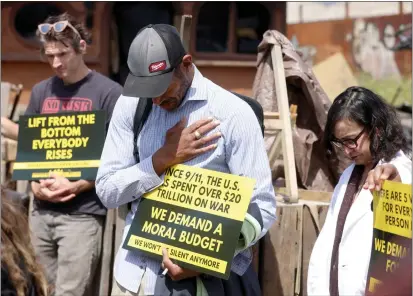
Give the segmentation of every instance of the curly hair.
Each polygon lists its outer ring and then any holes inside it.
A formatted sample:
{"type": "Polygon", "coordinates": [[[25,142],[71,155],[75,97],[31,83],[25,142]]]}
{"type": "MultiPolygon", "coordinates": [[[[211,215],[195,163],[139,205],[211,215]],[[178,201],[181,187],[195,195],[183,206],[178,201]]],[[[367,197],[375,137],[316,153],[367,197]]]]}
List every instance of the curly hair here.
{"type": "MultiPolygon", "coordinates": [[[[36,34],[42,44],[49,42],[60,42],[67,47],[69,47],[68,41],[76,53],[80,53],[80,40],[85,40],[89,45],[91,41],[91,35],[87,30],[84,24],[79,22],[72,16],[65,12],[65,13],[55,16],[49,16],[43,23],[53,24],[60,21],[67,21],[79,32],[80,36],[71,28],[68,26],[61,32],[56,32],[52,29],[46,34],[42,34],[37,30],[36,34]]],[[[44,48],[42,48],[42,55],[43,53],[44,48]]]]}
{"type": "Polygon", "coordinates": [[[31,275],[31,279],[37,292],[37,295],[44,296],[48,295],[48,285],[42,269],[35,259],[35,253],[30,240],[30,233],[27,216],[21,207],[11,200],[1,187],[2,198],[1,196],[1,239],[2,249],[1,260],[2,266],[6,267],[9,273],[10,279],[17,292],[17,296],[22,296],[27,295],[29,288],[27,282],[27,274],[31,275]],[[27,270],[22,270],[22,264],[25,269],[27,270]]]}
{"type": "Polygon", "coordinates": [[[337,122],[341,120],[345,119],[355,122],[366,129],[369,135],[370,143],[370,152],[372,156],[372,161],[376,162],[382,159],[388,161],[392,159],[399,150],[409,153],[406,139],[399,119],[394,108],[389,105],[378,95],[366,88],[362,87],[350,87],[337,96],[329,110],[325,129],[324,140],[324,144],[328,157],[333,159],[337,156],[331,142],[334,138],[334,129],[337,122]]]}

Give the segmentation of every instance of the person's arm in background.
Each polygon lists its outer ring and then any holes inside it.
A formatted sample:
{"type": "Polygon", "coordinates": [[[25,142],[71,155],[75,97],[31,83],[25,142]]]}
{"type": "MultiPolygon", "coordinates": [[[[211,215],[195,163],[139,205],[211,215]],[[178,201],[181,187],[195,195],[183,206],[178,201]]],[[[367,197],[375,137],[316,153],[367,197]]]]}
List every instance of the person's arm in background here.
{"type": "Polygon", "coordinates": [[[244,112],[238,112],[230,119],[227,137],[229,142],[226,145],[226,156],[231,174],[243,176],[255,179],[256,181],[253,193],[248,210],[241,231],[241,235],[238,247],[237,252],[241,251],[253,245],[266,234],[276,218],[276,207],[275,194],[272,182],[272,177],[268,158],[261,130],[259,124],[255,115],[251,109],[243,108],[244,112]]]}
{"type": "Polygon", "coordinates": [[[101,109],[105,111],[106,113],[106,124],[105,128],[107,133],[109,126],[116,103],[122,93],[122,87],[118,84],[116,83],[108,92],[103,98],[103,100],[101,103],[101,109]]]}
{"type": "Polygon", "coordinates": [[[1,119],[1,133],[4,137],[17,141],[18,137],[18,133],[19,125],[7,118],[2,116],[1,119]]]}
{"type": "MultiPolygon", "coordinates": [[[[1,133],[4,137],[9,138],[13,140],[18,140],[18,137],[19,125],[6,117],[1,116],[1,133]]],[[[40,114],[40,99],[38,95],[38,90],[39,86],[35,85],[32,90],[30,98],[29,103],[25,111],[25,115],[40,114]]]]}

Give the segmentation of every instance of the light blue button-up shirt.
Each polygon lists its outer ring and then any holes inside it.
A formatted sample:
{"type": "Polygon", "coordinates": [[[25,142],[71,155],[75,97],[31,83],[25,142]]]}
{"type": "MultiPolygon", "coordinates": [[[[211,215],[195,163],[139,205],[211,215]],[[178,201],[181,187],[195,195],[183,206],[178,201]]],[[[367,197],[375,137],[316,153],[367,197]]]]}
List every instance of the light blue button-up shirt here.
{"type": "MultiPolygon", "coordinates": [[[[252,262],[252,253],[250,247],[267,232],[275,219],[275,195],[272,183],[270,167],[260,127],[256,117],[250,106],[239,98],[205,78],[195,67],[195,74],[191,85],[181,105],[175,110],[171,112],[154,105],[150,114],[137,140],[140,159],[140,163],[136,163],[133,153],[134,144],[133,128],[135,112],[139,98],[121,96],[115,107],[102,154],[100,167],[97,175],[96,184],[97,193],[104,205],[111,209],[132,201],[132,209],[127,215],[123,238],[125,239],[139,204],[140,197],[162,184],[164,175],[159,176],[155,173],[152,162],[152,155],[164,144],[166,132],[185,116],[188,120],[188,126],[197,121],[211,116],[220,121],[220,125],[210,132],[214,133],[220,131],[222,136],[217,143],[217,148],[201,155],[185,163],[187,165],[253,178],[256,182],[251,202],[255,204],[262,223],[259,233],[249,247],[236,255],[230,269],[241,276],[252,262]]],[[[153,295],[157,276],[161,266],[161,260],[128,251],[120,247],[115,259],[114,270],[114,277],[119,284],[135,294],[138,290],[144,273],[144,295],[153,295]]]]}

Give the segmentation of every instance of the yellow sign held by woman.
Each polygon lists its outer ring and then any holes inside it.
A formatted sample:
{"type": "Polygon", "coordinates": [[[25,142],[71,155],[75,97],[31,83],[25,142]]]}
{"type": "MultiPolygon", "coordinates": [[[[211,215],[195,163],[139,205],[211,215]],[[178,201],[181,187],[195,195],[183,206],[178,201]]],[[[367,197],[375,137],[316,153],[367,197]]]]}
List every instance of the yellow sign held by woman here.
{"type": "Polygon", "coordinates": [[[374,191],[373,209],[374,217],[373,242],[368,277],[368,281],[366,295],[374,295],[374,292],[380,289],[379,286],[384,283],[385,279],[390,277],[385,275],[395,271],[402,260],[407,260],[408,255],[411,251],[412,225],[412,190],[411,185],[388,181],[384,181],[381,192],[374,191]]]}

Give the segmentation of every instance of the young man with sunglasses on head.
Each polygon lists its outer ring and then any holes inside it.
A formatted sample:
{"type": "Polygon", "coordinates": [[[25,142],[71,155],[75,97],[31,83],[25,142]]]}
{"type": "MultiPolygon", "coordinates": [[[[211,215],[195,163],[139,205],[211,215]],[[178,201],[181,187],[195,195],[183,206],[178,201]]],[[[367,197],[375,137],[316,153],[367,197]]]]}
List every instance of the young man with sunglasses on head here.
{"type": "Polygon", "coordinates": [[[244,221],[229,280],[222,280],[216,277],[203,275],[173,263],[165,251],[163,260],[154,259],[139,252],[131,252],[119,246],[114,265],[114,282],[112,295],[120,296],[124,295],[189,296],[201,295],[218,296],[257,296],[261,294],[257,276],[253,270],[251,247],[268,231],[275,219],[275,196],[269,163],[259,122],[251,107],[239,98],[202,76],[192,61],[192,56],[186,53],[176,28],[168,25],[159,24],[147,26],[140,30],[130,46],[128,58],[130,73],[125,83],[123,93],[116,104],[103,151],[96,181],[97,194],[108,208],[115,208],[132,201],[132,208],[126,218],[126,224],[123,235],[124,240],[139,205],[141,196],[161,185],[167,168],[177,164],[183,164],[253,178],[256,182],[248,211],[244,221]],[[153,106],[138,138],[134,141],[134,115],[140,100],[148,100],[153,106]],[[137,144],[140,162],[135,159],[134,150],[137,144]],[[164,269],[168,271],[166,276],[162,276],[164,269]]]}
{"type": "MultiPolygon", "coordinates": [[[[30,183],[34,194],[33,211],[30,216],[34,247],[40,262],[45,268],[48,281],[54,288],[55,295],[75,295],[82,296],[94,295],[91,286],[100,257],[101,252],[102,230],[107,210],[100,201],[96,194],[94,180],[86,180],[70,181],[62,176],[52,175],[50,179],[30,183]]],[[[42,52],[55,73],[55,75],[37,84],[33,87],[29,104],[25,114],[38,114],[72,112],[82,112],[96,110],[105,110],[107,115],[107,128],[114,106],[123,89],[120,85],[106,77],[88,68],[84,61],[87,42],[90,38],[83,24],[78,22],[68,14],[64,14],[57,16],[51,16],[44,23],[39,25],[37,34],[42,44],[42,52]]]]}

